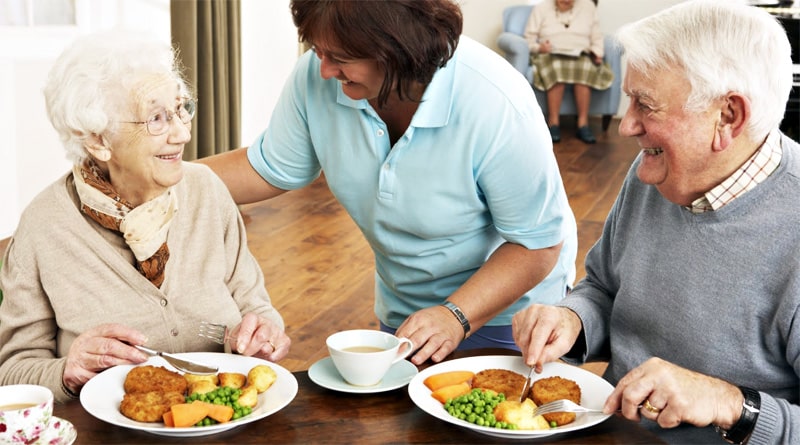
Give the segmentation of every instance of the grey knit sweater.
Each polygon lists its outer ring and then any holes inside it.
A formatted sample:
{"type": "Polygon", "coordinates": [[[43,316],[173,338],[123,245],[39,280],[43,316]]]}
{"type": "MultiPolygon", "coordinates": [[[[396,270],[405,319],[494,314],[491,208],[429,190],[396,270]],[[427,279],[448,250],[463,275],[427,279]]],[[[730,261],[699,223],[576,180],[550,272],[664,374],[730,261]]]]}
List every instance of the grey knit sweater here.
{"type": "MultiPolygon", "coordinates": [[[[586,256],[586,276],[560,305],[573,309],[583,321],[586,343],[572,350],[583,360],[610,360],[605,376],[612,384],[650,357],[659,357],[683,367],[761,391],[761,412],[749,444],[800,444],[800,234],[800,145],[783,136],[781,165],[766,181],[717,211],[695,214],[664,199],[655,187],[641,183],[635,173],[639,160],[635,161],[607,219],[602,236],[586,256]]],[[[686,425],[666,430],[645,419],[642,424],[672,443],[724,443],[712,427],[700,428],[686,425]]]]}

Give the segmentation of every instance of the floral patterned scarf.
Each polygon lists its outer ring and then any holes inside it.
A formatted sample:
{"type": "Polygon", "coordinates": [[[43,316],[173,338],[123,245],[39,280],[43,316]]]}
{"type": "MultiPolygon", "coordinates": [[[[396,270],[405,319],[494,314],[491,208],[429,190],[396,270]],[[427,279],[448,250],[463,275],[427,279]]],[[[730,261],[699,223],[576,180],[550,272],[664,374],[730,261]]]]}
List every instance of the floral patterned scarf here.
{"type": "Polygon", "coordinates": [[[159,289],[163,283],[166,264],[169,258],[169,251],[166,240],[170,225],[177,210],[177,198],[171,188],[157,198],[135,207],[120,196],[109,181],[107,177],[90,158],[83,163],[74,165],[73,172],[77,192],[80,198],[82,211],[105,228],[121,232],[125,241],[131,249],[137,261],[136,268],[159,289]]]}

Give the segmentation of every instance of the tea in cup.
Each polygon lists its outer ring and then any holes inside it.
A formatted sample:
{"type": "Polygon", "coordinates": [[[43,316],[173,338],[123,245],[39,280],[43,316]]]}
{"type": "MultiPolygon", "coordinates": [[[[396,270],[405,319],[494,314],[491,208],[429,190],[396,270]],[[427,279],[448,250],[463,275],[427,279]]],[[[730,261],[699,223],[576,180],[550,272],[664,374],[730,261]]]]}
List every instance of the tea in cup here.
{"type": "Polygon", "coordinates": [[[378,384],[394,363],[404,359],[414,350],[413,342],[406,338],[399,338],[391,334],[376,330],[360,329],[362,330],[349,330],[338,332],[329,336],[326,342],[333,364],[347,383],[357,386],[373,386],[378,384]]]}
{"type": "Polygon", "coordinates": [[[35,443],[47,429],[53,412],[53,394],[51,390],[43,386],[26,384],[19,384],[15,385],[0,386],[0,425],[5,425],[5,430],[0,429],[0,443],[35,443]]]}

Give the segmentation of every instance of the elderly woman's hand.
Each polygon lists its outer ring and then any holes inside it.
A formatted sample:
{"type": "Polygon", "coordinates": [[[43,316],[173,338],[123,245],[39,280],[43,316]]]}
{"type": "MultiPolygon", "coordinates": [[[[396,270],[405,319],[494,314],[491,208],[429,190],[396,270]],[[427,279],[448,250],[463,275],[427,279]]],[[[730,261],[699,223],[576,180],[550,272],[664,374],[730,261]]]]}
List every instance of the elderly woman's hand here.
{"type": "Polygon", "coordinates": [[[578,337],[582,328],[582,323],[579,317],[571,310],[567,308],[544,305],[534,304],[515,314],[512,320],[512,329],[514,340],[520,348],[525,362],[531,366],[535,366],[536,372],[541,372],[543,364],[559,359],[571,349],[578,337]]]}
{"type": "Polygon", "coordinates": [[[88,330],[77,337],[73,342],[68,353],[63,378],[63,383],[70,391],[77,393],[84,384],[101,371],[114,366],[128,364],[137,364],[146,361],[149,357],[144,353],[129,345],[131,344],[140,345],[146,343],[146,337],[140,331],[118,324],[103,324],[88,330]]]}
{"type": "Polygon", "coordinates": [[[637,421],[643,416],[654,421],[664,428],[671,428],[685,422],[702,428],[712,424],[728,429],[739,419],[742,410],[743,396],[738,387],[722,380],[686,369],[658,358],[651,358],[632,370],[621,379],[606,401],[603,411],[610,413],[619,409],[626,418],[637,421]]]}
{"type": "Polygon", "coordinates": [[[539,44],[539,48],[538,52],[543,54],[552,52],[552,46],[551,42],[548,40],[539,44]]]}
{"type": "Polygon", "coordinates": [[[287,355],[291,344],[291,340],[280,327],[269,320],[249,312],[244,315],[241,323],[230,331],[232,349],[242,355],[259,357],[274,362],[278,361],[287,355]]]}

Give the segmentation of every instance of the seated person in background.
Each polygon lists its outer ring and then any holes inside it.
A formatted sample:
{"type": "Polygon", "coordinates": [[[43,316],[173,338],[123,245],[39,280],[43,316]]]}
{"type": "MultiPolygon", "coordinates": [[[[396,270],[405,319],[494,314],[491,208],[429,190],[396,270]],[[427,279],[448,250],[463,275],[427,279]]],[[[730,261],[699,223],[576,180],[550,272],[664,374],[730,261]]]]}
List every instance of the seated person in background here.
{"type": "Polygon", "coordinates": [[[603,62],[604,50],[604,39],[599,27],[595,4],[590,0],[544,0],[533,8],[525,30],[525,36],[531,52],[531,63],[535,67],[533,84],[535,88],[546,92],[548,113],[547,117],[552,141],[559,142],[561,138],[560,125],[560,110],[566,84],[573,84],[577,113],[577,137],[585,143],[594,143],[596,140],[589,126],[588,115],[590,104],[591,88],[602,90],[610,87],[614,75],[608,64],[603,62]]]}
{"type": "Polygon", "coordinates": [[[0,384],[31,383],[50,387],[59,402],[75,396],[89,379],[111,366],[144,362],[148,356],[130,345],[142,345],[169,352],[222,351],[223,347],[197,335],[201,319],[230,326],[232,350],[276,361],[287,355],[290,341],[284,332],[282,318],[271,304],[260,267],[248,249],[243,221],[224,184],[206,166],[182,162],[183,146],[188,142],[196,104],[179,73],[170,45],[131,34],[117,32],[81,37],[56,60],[44,88],[49,117],[75,167],[37,196],[25,210],[4,256],[0,279],[5,298],[0,307],[0,384]]]}
{"type": "Polygon", "coordinates": [[[636,138],[641,150],[610,213],[601,237],[586,256],[586,276],[563,301],[552,306],[534,305],[514,316],[514,334],[527,363],[537,366],[564,356],[574,361],[609,360],[605,378],[616,386],[603,407],[608,414],[618,409],[631,420],[649,419],[643,424],[670,443],[722,443],[718,433],[732,443],[767,444],[798,443],[800,436],[800,230],[800,146],[778,131],[792,86],[791,51],[785,30],[766,11],[735,2],[686,1],[621,29],[618,36],[628,58],[623,90],[632,100],[619,128],[620,134],[636,138]]]}

